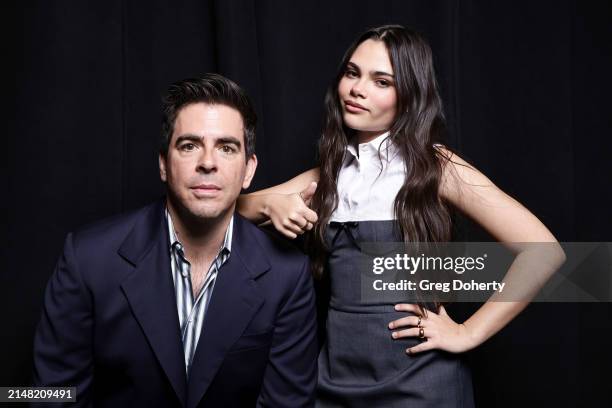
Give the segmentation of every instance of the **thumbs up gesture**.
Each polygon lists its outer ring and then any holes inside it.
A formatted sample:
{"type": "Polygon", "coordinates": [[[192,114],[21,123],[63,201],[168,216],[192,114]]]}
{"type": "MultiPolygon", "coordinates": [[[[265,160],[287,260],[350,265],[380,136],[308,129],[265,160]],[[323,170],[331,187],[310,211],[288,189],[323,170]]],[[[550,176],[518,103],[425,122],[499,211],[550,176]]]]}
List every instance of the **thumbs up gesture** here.
{"type": "Polygon", "coordinates": [[[312,181],[310,184],[307,188],[300,192],[299,195],[302,199],[306,206],[310,206],[313,197],[316,191],[317,186],[317,182],[312,181]]]}
{"type": "Polygon", "coordinates": [[[274,194],[270,195],[267,201],[266,210],[267,215],[277,230],[289,238],[293,239],[307,231],[311,230],[318,219],[316,212],[309,208],[317,186],[317,182],[311,182],[308,187],[298,193],[288,194],[274,194]]]}

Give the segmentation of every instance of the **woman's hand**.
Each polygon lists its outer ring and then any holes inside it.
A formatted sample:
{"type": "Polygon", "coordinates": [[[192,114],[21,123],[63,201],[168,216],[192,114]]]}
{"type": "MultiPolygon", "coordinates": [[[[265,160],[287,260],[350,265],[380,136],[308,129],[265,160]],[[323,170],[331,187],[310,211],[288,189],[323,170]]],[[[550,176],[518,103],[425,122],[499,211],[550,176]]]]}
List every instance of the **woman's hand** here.
{"type": "Polygon", "coordinates": [[[428,310],[426,316],[421,316],[421,312],[417,305],[413,304],[396,304],[395,310],[400,311],[413,312],[417,316],[409,316],[395,320],[389,323],[389,330],[400,329],[392,333],[392,337],[396,339],[408,337],[416,337],[426,340],[419,344],[406,350],[407,354],[413,354],[432,349],[438,349],[447,351],[453,353],[460,353],[471,349],[477,346],[478,342],[473,334],[465,324],[459,324],[452,320],[446,312],[445,308],[441,305],[439,315],[428,310]]]}
{"type": "Polygon", "coordinates": [[[317,182],[311,182],[309,186],[299,193],[287,194],[269,194],[266,199],[265,214],[270,220],[276,229],[284,235],[293,239],[307,231],[311,230],[318,219],[317,214],[308,207],[316,190],[317,182]]]}

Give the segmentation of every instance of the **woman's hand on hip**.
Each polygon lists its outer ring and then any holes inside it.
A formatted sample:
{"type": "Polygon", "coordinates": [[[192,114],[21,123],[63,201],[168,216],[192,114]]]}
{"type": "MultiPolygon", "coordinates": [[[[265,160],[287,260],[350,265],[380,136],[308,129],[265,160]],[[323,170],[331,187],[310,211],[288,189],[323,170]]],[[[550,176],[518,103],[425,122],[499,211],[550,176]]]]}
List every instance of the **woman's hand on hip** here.
{"type": "Polygon", "coordinates": [[[478,345],[468,327],[464,324],[455,323],[447,313],[443,305],[441,306],[438,314],[428,310],[426,315],[422,315],[418,306],[414,304],[397,304],[394,310],[401,311],[412,312],[416,314],[395,320],[389,323],[389,329],[394,330],[391,336],[395,339],[411,337],[416,337],[423,340],[421,343],[406,350],[407,354],[414,354],[428,350],[435,349],[444,350],[453,353],[458,353],[470,350],[478,345]]]}

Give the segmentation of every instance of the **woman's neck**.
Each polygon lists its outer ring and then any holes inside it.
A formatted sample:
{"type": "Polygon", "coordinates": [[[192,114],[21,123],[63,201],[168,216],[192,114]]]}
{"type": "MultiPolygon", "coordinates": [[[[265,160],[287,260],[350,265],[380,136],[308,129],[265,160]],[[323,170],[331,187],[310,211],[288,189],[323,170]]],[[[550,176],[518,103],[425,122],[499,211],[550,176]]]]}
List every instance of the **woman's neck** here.
{"type": "Polygon", "coordinates": [[[387,132],[389,130],[380,130],[378,131],[359,131],[356,133],[358,144],[367,143],[373,140],[379,136],[387,132]]]}

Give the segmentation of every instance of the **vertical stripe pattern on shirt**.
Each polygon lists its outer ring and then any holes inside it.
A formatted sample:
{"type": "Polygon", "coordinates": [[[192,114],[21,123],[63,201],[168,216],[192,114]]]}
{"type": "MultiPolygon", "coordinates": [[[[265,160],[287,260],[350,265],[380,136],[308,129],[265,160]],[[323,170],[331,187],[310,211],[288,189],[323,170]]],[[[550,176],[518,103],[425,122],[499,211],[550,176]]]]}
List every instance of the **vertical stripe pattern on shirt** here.
{"type": "Polygon", "coordinates": [[[166,210],[170,243],[171,270],[175,289],[179,321],[184,349],[186,371],[187,377],[190,372],[191,364],[198,342],[207,308],[211,298],[217,276],[222,265],[230,258],[233,226],[233,215],[226,231],[223,244],[211,265],[199,292],[194,300],[191,279],[191,265],[185,256],[183,245],[179,240],[175,231],[170,214],[166,210]]]}

